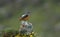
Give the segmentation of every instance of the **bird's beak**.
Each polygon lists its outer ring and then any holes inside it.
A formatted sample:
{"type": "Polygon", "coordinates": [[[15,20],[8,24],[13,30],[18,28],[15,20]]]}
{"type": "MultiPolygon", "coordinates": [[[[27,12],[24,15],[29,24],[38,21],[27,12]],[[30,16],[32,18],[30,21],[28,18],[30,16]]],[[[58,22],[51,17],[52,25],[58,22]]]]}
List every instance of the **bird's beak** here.
{"type": "Polygon", "coordinates": [[[22,20],[21,16],[20,18],[19,16],[19,20],[22,20]]]}

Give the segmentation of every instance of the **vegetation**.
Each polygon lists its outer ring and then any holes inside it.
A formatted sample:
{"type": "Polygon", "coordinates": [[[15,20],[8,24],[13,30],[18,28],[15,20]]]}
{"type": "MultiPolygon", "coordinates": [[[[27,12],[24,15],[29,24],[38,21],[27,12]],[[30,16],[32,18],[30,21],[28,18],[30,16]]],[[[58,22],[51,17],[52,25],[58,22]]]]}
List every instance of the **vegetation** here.
{"type": "MultiPolygon", "coordinates": [[[[7,27],[2,30],[2,32],[6,30],[9,30],[9,28],[13,30],[19,30],[20,22],[18,19],[19,16],[22,15],[25,12],[29,10],[33,13],[31,13],[31,17],[30,20],[29,20],[33,25],[34,26],[34,30],[37,33],[38,37],[42,36],[42,37],[59,37],[60,35],[57,34],[60,34],[58,31],[59,31],[59,27],[58,30],[56,29],[58,26],[60,27],[58,24],[58,23],[60,23],[59,19],[60,20],[60,5],[59,5],[60,3],[58,3],[59,2],[59,0],[57,0],[55,1],[55,0],[33,0],[32,2],[31,0],[27,0],[25,1],[24,0],[22,1],[21,2],[19,1],[19,2],[17,2],[18,0],[8,3],[7,5],[4,5],[2,4],[2,7],[1,8],[6,9],[6,12],[4,12],[4,14],[2,14],[0,13],[0,24],[3,25],[7,27]],[[10,15],[9,14],[11,14],[13,16],[9,17],[10,15]],[[57,27],[54,26],[58,25],[57,27]],[[5,16],[6,14],[7,16],[5,16]],[[34,2],[34,1],[36,1],[34,2]],[[3,6],[5,6],[3,7],[3,6]],[[7,17],[7,16],[9,16],[7,17]],[[5,7],[5,8],[4,8],[5,7]],[[8,14],[8,15],[7,14],[8,14]]],[[[3,2],[3,1],[2,1],[3,2]]],[[[3,10],[2,10],[3,11],[3,10]]]]}

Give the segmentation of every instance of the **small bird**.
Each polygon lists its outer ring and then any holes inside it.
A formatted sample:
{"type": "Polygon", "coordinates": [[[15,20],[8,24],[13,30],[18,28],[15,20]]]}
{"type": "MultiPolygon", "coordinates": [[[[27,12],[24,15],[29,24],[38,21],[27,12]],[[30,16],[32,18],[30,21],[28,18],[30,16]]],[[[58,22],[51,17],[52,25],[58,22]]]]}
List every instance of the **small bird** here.
{"type": "Polygon", "coordinates": [[[19,20],[28,20],[28,19],[31,14],[31,12],[29,11],[27,12],[25,12],[20,18],[19,16],[19,20]]]}

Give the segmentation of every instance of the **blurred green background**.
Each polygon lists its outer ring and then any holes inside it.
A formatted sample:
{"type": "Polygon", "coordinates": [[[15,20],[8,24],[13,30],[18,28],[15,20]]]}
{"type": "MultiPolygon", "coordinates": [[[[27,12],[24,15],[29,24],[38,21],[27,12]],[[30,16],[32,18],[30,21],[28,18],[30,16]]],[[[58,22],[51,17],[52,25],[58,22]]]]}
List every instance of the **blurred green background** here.
{"type": "Polygon", "coordinates": [[[2,37],[2,32],[6,30],[12,29],[13,30],[19,30],[20,24],[20,20],[19,22],[18,17],[22,15],[24,13],[28,11],[31,11],[31,13],[32,11],[31,16],[29,21],[33,24],[34,28],[34,30],[37,35],[36,37],[60,37],[59,33],[60,35],[60,0],[0,0],[0,37],[2,37]]]}

